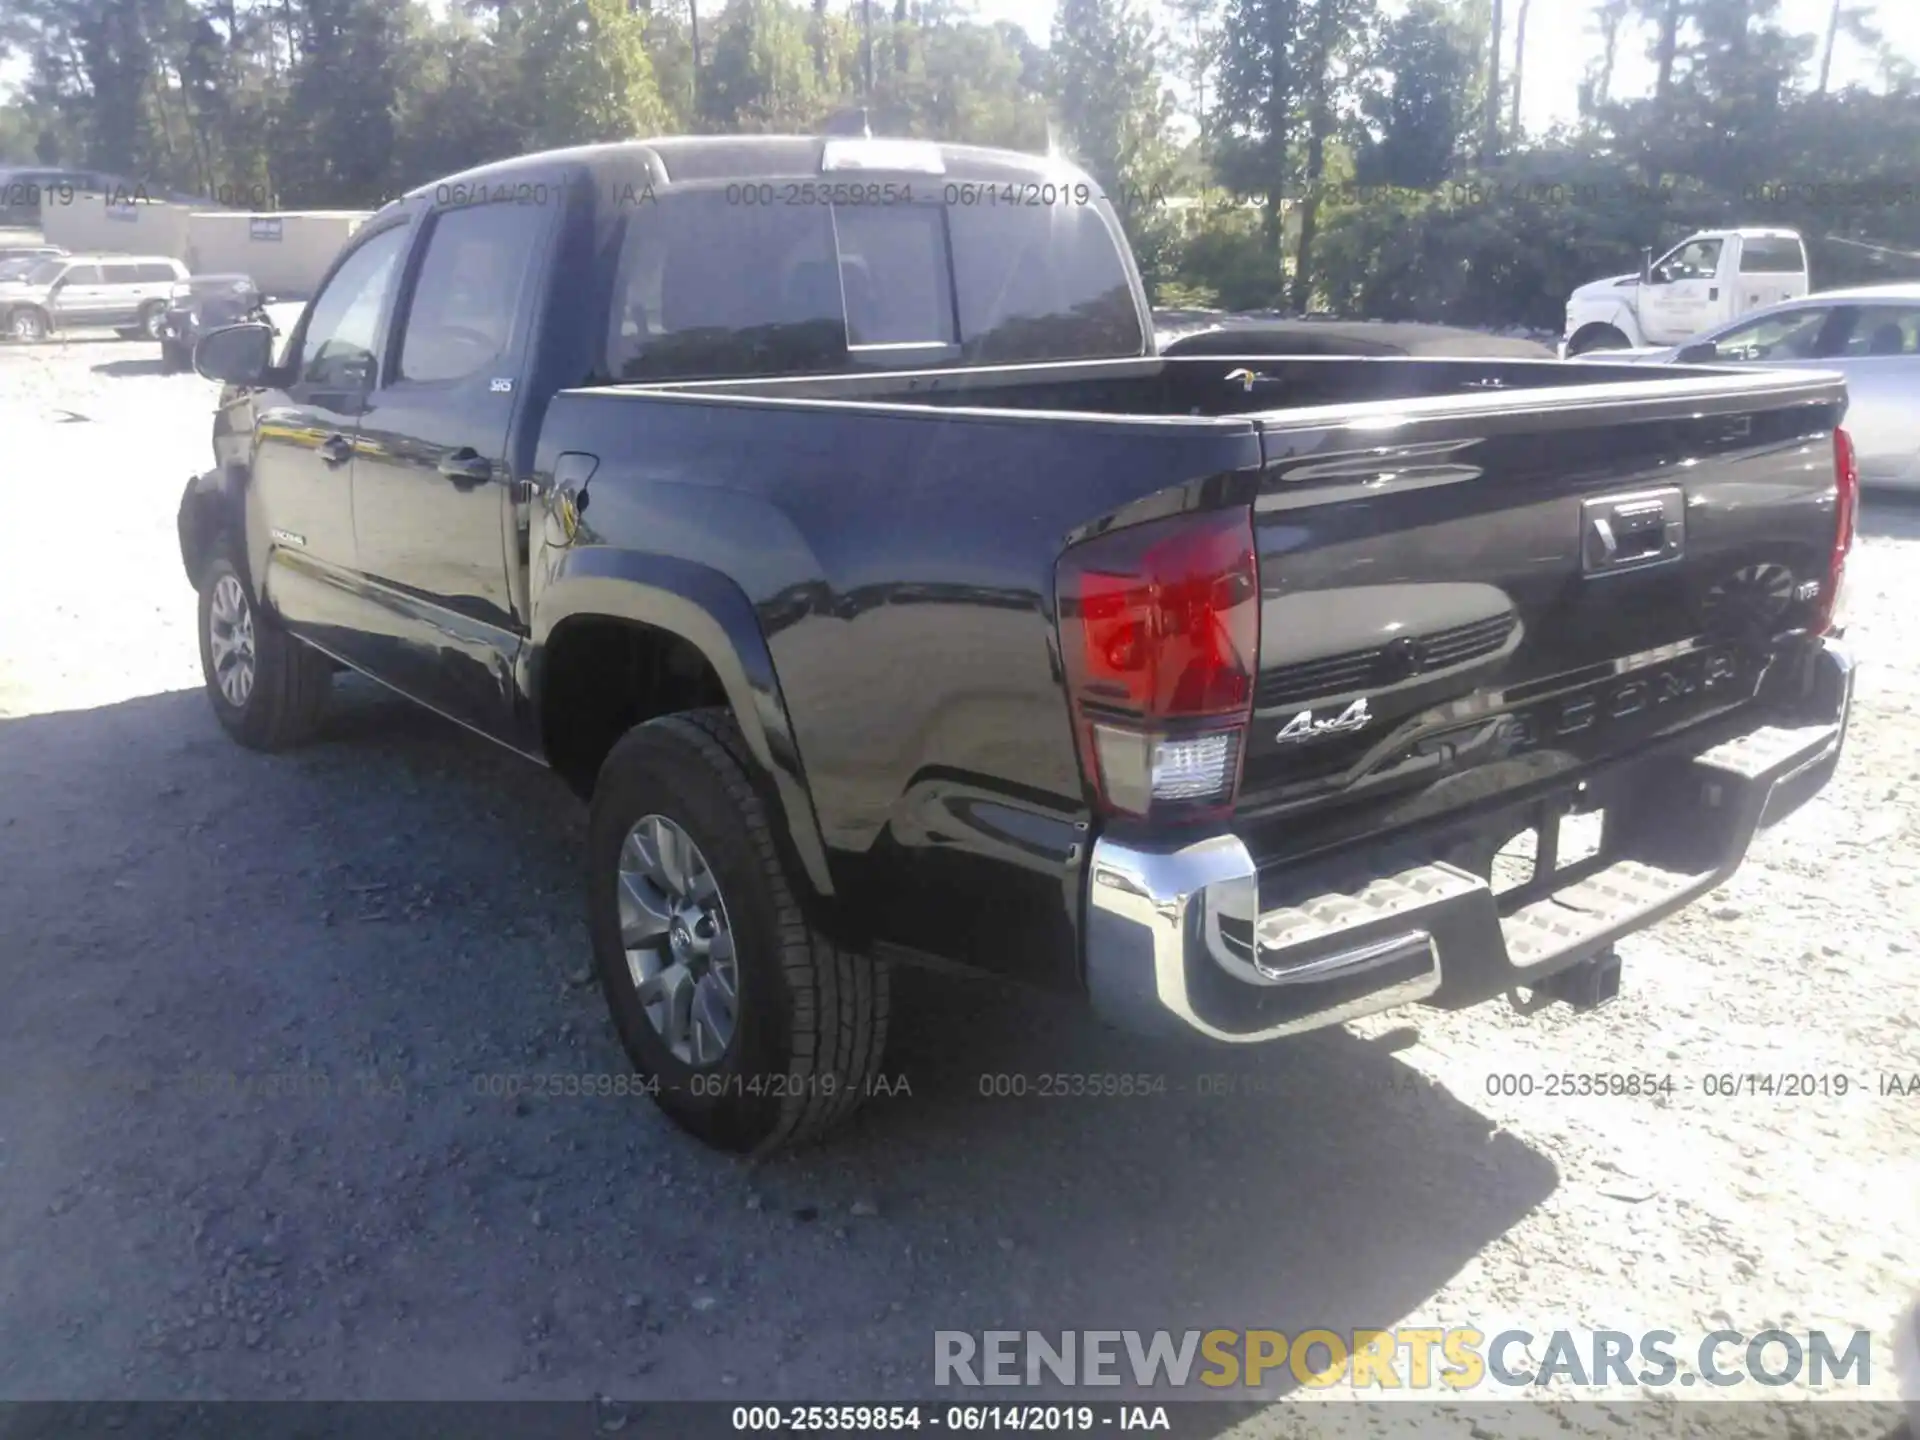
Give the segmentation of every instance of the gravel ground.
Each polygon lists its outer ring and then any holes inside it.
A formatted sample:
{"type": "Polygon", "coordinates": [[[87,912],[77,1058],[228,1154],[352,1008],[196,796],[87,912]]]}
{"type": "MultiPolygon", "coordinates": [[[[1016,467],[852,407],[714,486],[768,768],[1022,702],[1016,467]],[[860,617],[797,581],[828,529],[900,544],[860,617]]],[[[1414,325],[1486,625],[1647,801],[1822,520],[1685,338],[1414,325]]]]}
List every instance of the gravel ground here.
{"type": "MultiPolygon", "coordinates": [[[[1438,1325],[1875,1331],[1920,1290],[1920,1099],[1880,1096],[1879,1076],[1920,1072],[1920,649],[1920,508],[1870,498],[1856,572],[1856,634],[1866,670],[1845,766],[1824,797],[1760,843],[1728,890],[1625,945],[1626,993],[1601,1013],[1406,1012],[1250,1056],[1145,1046],[1102,1030],[1076,1008],[979,983],[909,975],[889,1070],[901,1085],[828,1149],[754,1166],[700,1150],[641,1101],[550,1093],[513,1099],[488,1090],[625,1068],[587,967],[576,872],[584,814],[553,777],[363,683],[344,682],[325,741],[293,757],[261,758],[225,741],[203,700],[172,518],[183,481],[208,462],[209,383],[160,373],[152,346],[81,342],[0,353],[0,1052],[0,1397],[897,1397],[929,1394],[934,1330],[1438,1325]],[[983,1073],[1161,1073],[1167,1093],[1130,1100],[985,1099],[983,1073]],[[1846,1097],[1706,1096],[1706,1076],[1787,1071],[1851,1078],[1846,1097]],[[1677,1088],[1654,1099],[1546,1097],[1557,1071],[1655,1071],[1677,1088]],[[1250,1099],[1199,1095],[1200,1074],[1226,1073],[1250,1099]],[[1535,1077],[1534,1095],[1495,1095],[1501,1075],[1535,1077]]],[[[1885,1340],[1877,1341],[1871,1395],[1894,1394],[1885,1340]]]]}

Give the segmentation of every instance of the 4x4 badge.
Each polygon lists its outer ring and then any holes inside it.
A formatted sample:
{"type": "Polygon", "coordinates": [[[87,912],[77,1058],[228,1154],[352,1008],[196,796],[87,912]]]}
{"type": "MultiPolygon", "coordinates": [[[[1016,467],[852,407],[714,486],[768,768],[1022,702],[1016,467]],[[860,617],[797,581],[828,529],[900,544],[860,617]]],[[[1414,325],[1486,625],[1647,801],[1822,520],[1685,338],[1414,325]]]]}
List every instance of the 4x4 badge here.
{"type": "Polygon", "coordinates": [[[1316,721],[1311,710],[1298,712],[1278,733],[1275,739],[1282,744],[1310,739],[1333,733],[1358,731],[1370,723],[1371,717],[1367,700],[1363,697],[1350,703],[1337,717],[1316,721]]]}

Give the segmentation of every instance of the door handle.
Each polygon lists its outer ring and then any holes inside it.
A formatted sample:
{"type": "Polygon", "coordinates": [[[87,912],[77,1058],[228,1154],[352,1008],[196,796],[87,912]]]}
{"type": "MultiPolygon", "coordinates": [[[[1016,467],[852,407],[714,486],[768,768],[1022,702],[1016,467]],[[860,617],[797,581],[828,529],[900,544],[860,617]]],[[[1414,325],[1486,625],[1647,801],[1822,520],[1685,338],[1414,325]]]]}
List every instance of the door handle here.
{"type": "Polygon", "coordinates": [[[437,465],[438,472],[462,489],[472,488],[489,480],[492,472],[491,462],[471,447],[461,447],[443,454],[437,465]]]}
{"type": "Polygon", "coordinates": [[[336,468],[347,463],[352,458],[353,450],[351,441],[344,434],[334,433],[318,446],[318,453],[323,462],[331,468],[336,468]]]}

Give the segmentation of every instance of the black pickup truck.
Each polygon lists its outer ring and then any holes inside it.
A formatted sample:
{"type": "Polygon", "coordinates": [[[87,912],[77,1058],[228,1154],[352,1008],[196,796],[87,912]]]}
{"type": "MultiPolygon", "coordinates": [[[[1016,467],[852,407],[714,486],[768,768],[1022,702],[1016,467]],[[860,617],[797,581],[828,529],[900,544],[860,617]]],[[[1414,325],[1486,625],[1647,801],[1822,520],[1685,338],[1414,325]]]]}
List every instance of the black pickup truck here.
{"type": "Polygon", "coordinates": [[[276,749],[314,734],[332,672],[346,665],[555,770],[591,803],[586,885],[591,943],[615,1024],[639,1074],[679,1123],[719,1146],[759,1150],[819,1133],[872,1090],[887,1029],[891,965],[951,961],[1082,994],[1117,1024],[1252,1044],[1410,1002],[1457,1008],[1509,993],[1594,1003],[1619,985],[1612,944],[1722,882],[1755,835],[1824,785],[1841,754],[1853,672],[1835,638],[1857,494],[1837,377],[1521,360],[1155,355],[1146,298],[1112,210],[1082,173],[1031,156],[850,136],[669,139],[542,153],[427,185],[380,210],[339,258],[274,365],[266,328],[243,324],[201,338],[196,368],[223,383],[212,471],[190,482],[178,519],[214,712],[240,743],[276,749]]]}

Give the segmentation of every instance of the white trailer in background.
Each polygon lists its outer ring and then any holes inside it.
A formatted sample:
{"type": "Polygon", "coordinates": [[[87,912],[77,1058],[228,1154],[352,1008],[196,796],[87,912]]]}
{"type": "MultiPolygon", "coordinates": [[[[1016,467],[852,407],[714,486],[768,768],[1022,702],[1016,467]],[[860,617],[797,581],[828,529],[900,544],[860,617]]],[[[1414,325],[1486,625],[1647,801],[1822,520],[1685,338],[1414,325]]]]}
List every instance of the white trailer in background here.
{"type": "Polygon", "coordinates": [[[239,212],[199,211],[188,217],[186,263],[194,274],[242,273],[251,277],[262,294],[271,300],[305,299],[312,295],[335,255],[372,212],[368,211],[315,211],[239,212]]]}

